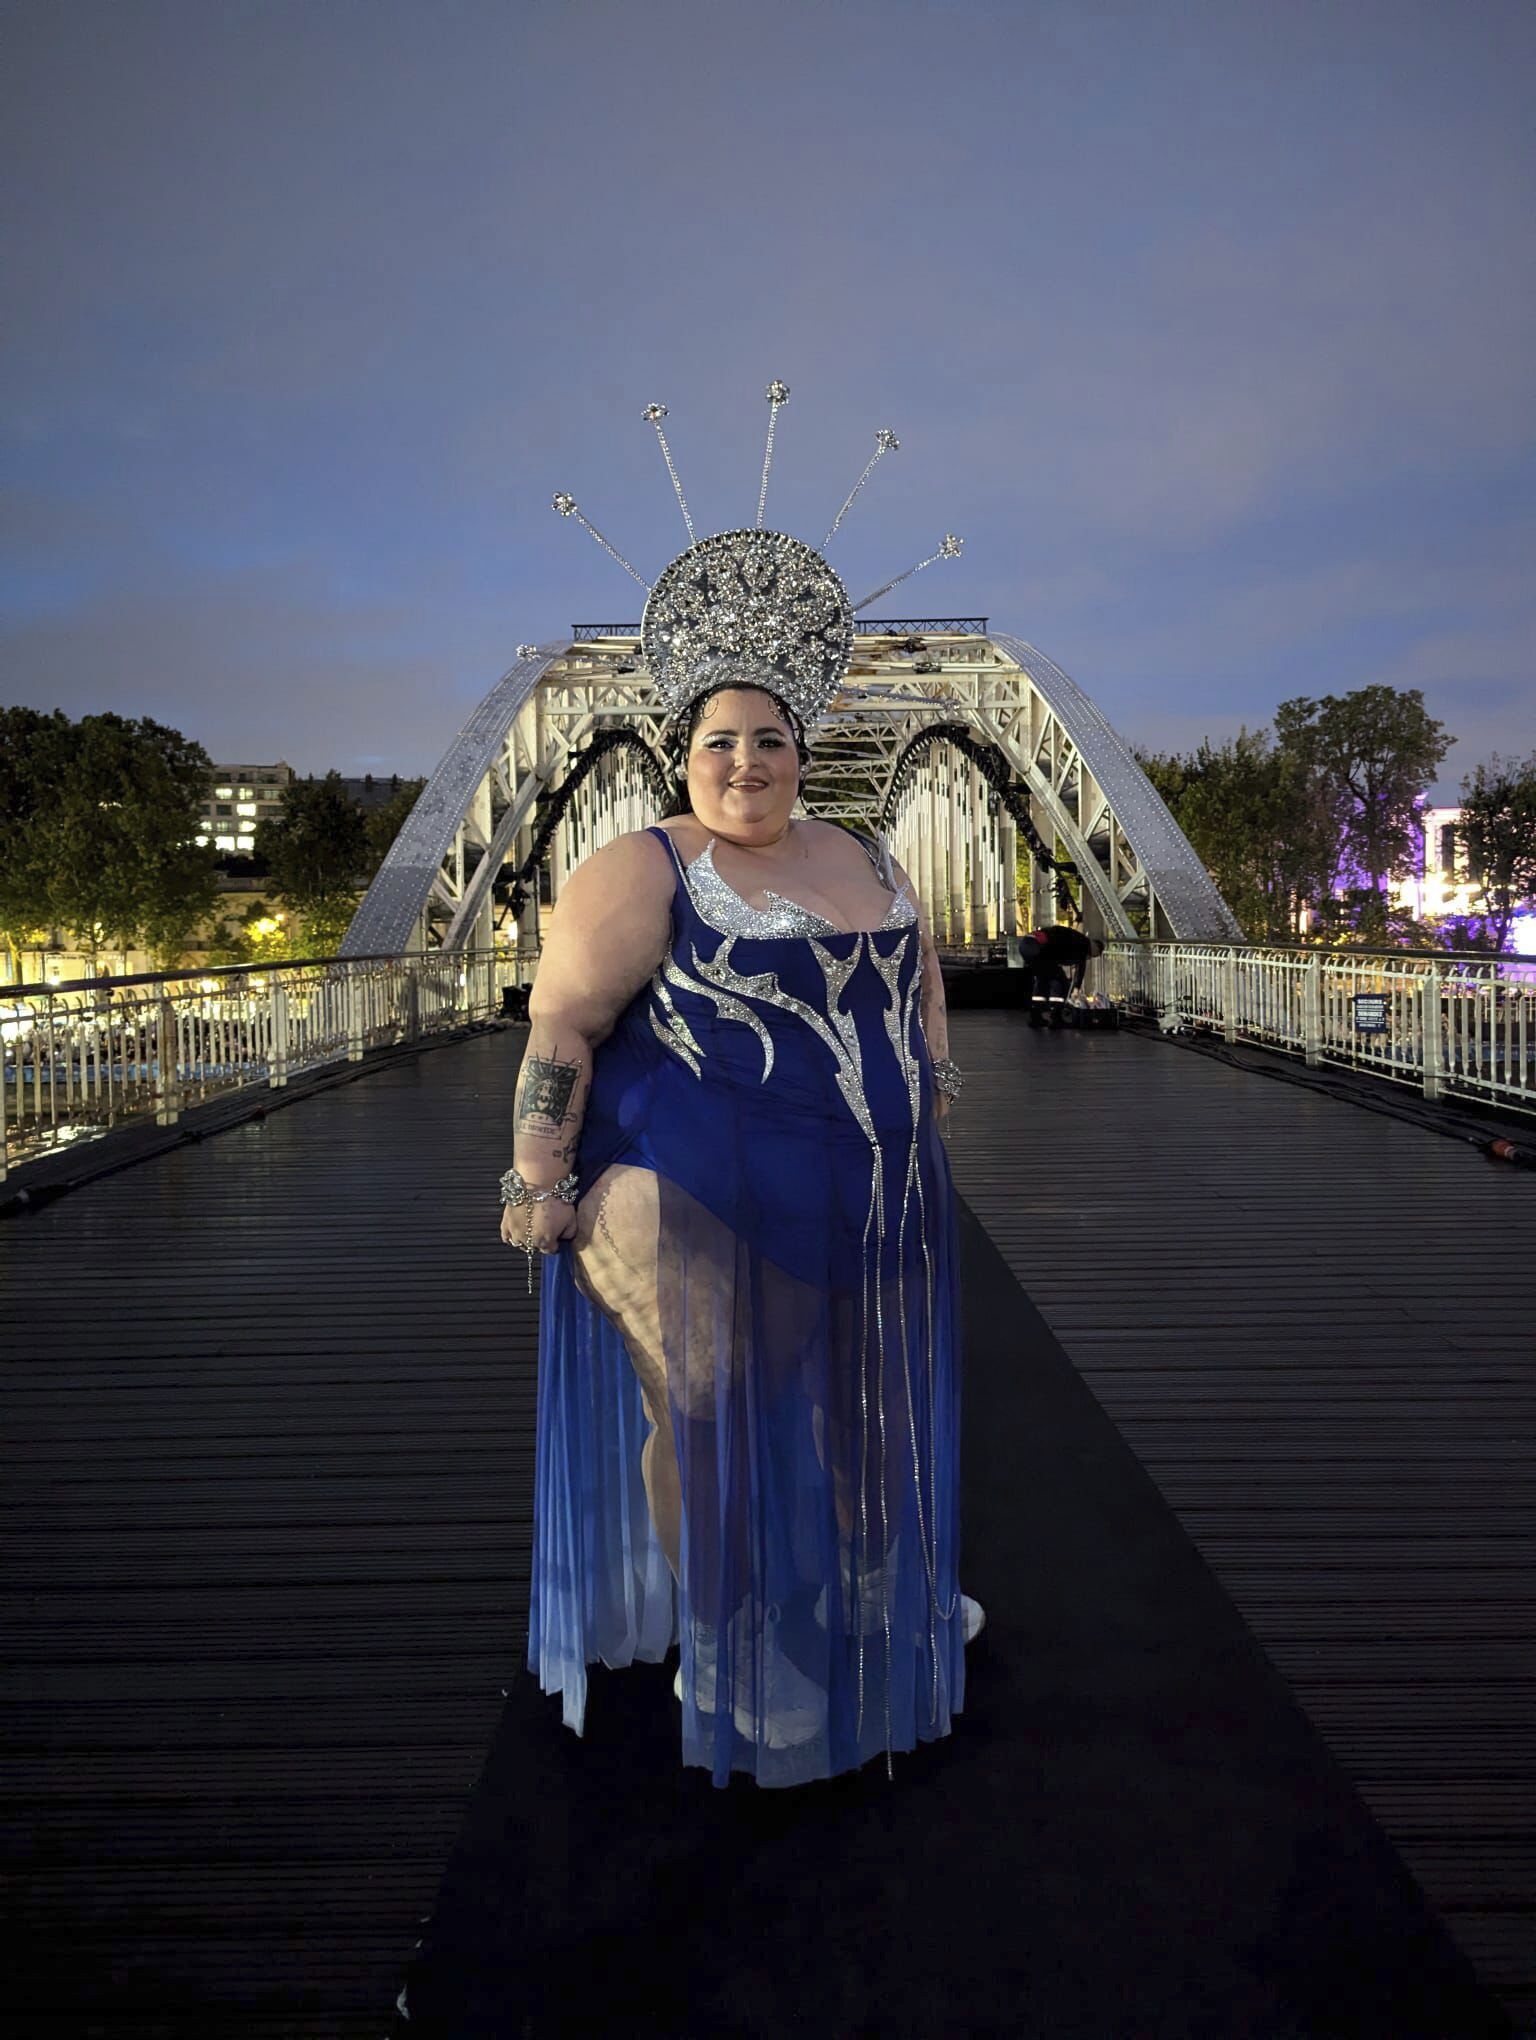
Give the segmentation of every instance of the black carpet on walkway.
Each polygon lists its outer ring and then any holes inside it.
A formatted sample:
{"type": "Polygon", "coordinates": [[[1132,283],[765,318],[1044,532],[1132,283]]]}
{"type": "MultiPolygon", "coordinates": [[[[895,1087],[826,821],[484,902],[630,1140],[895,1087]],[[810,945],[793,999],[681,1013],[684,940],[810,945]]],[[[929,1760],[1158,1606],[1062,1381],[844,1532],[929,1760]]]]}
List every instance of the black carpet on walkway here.
{"type": "Polygon", "coordinates": [[[792,1791],[763,1791],[739,1776],[725,1792],[680,1763],[673,1665],[594,1672],[585,1738],[575,1738],[526,1674],[515,1682],[407,1986],[408,2035],[467,2040],[603,2032],[672,2036],[1016,2034],[1059,2040],[1281,2040],[1281,2036],[1369,2036],[1369,2040],[1478,2040],[1513,2034],[1165,1503],[971,1215],[965,1211],[964,1586],[987,1606],[989,1625],[970,1653],[966,1708],[951,1739],[852,1776],[792,1791]]]}

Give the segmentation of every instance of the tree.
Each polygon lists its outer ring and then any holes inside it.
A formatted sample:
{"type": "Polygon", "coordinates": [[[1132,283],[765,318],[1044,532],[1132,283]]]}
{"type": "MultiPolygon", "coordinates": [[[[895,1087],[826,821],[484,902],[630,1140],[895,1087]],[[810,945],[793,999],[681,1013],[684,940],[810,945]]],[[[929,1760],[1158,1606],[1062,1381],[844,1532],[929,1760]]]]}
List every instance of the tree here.
{"type": "Polygon", "coordinates": [[[1355,929],[1363,938],[1386,934],[1388,919],[1387,881],[1410,874],[1416,853],[1418,807],[1452,741],[1424,708],[1422,692],[1373,684],[1343,696],[1298,697],[1280,704],[1275,717],[1276,735],[1300,780],[1308,788],[1319,822],[1335,821],[1338,833],[1338,858],[1324,895],[1334,894],[1340,876],[1364,881],[1355,929]]]}
{"type": "Polygon", "coordinates": [[[1522,762],[1504,758],[1495,752],[1486,765],[1480,764],[1462,780],[1462,813],[1456,828],[1467,848],[1471,869],[1482,890],[1484,907],[1496,951],[1504,950],[1515,915],[1536,899],[1536,754],[1522,762]]]}
{"type": "Polygon", "coordinates": [[[365,818],[368,846],[368,878],[372,877],[382,863],[426,783],[425,779],[398,781],[388,802],[366,813],[365,818]]]}
{"type": "Polygon", "coordinates": [[[72,723],[64,714],[11,709],[0,732],[6,810],[21,815],[20,828],[6,831],[4,916],[14,959],[24,925],[68,928],[93,957],[104,943],[128,948],[142,940],[166,964],[178,961],[194,928],[212,910],[216,896],[215,855],[194,843],[210,761],[201,746],[148,718],[132,720],[108,712],[72,723]]]}
{"type": "Polygon", "coordinates": [[[22,950],[45,938],[55,912],[52,884],[54,831],[68,757],[69,720],[60,710],[46,713],[25,706],[0,708],[0,811],[6,822],[0,833],[0,931],[10,956],[12,979],[20,975],[22,950]]]}
{"type": "Polygon", "coordinates": [[[302,916],[305,926],[305,947],[311,955],[334,953],[355,908],[357,887],[368,860],[368,835],[363,812],[346,791],[339,774],[332,770],[321,779],[296,780],[287,787],[279,815],[258,822],[256,851],[267,863],[273,888],[288,909],[302,916]]]}
{"type": "Polygon", "coordinates": [[[1206,740],[1191,754],[1136,753],[1140,763],[1251,941],[1294,941],[1301,907],[1315,899],[1330,861],[1331,835],[1327,816],[1294,758],[1274,745],[1267,730],[1243,731],[1219,747],[1206,740]]]}
{"type": "Polygon", "coordinates": [[[217,893],[216,856],[195,843],[211,761],[202,746],[150,718],[130,719],[107,713],[82,718],[74,730],[55,843],[54,886],[59,918],[74,929],[91,951],[108,942],[127,948],[141,939],[161,958],[178,957],[192,929],[212,911],[217,893]]]}
{"type": "Polygon", "coordinates": [[[293,960],[296,953],[287,914],[274,911],[263,898],[249,901],[241,914],[220,913],[210,927],[206,947],[207,962],[222,965],[251,964],[271,964],[293,960]]]}

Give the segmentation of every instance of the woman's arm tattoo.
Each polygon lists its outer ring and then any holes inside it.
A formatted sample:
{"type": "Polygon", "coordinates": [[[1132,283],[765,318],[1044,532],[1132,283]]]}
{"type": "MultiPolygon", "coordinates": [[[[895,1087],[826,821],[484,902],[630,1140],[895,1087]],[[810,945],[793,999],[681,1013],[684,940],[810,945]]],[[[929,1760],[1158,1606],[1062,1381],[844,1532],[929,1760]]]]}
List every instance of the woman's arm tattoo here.
{"type": "Polygon", "coordinates": [[[572,1118],[572,1100],[581,1070],[581,1062],[529,1055],[526,1059],[518,1095],[515,1126],[518,1131],[553,1135],[572,1118]]]}

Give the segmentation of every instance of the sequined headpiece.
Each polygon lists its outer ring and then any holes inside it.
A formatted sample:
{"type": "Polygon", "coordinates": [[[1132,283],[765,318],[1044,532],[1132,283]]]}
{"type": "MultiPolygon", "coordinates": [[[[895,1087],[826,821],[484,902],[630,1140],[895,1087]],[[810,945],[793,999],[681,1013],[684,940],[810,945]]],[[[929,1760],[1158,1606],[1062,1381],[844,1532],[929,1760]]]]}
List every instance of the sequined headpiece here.
{"type": "MultiPolygon", "coordinates": [[[[654,426],[691,543],[650,585],[585,517],[570,494],[556,493],[552,506],[564,517],[573,517],[648,593],[642,625],[642,650],[668,719],[678,717],[699,694],[739,668],[744,681],[766,687],[783,699],[808,726],[821,719],[852,664],[855,613],[934,561],[959,555],[964,541],[947,533],[937,551],[855,603],[820,551],[796,538],[763,528],[777,417],[789,394],[787,385],[777,379],[766,387],[770,416],[755,528],[697,537],[664,430],[667,406],[648,404],[641,417],[654,426]]],[[[821,543],[830,542],[881,456],[900,449],[895,433],[885,428],[876,433],[876,448],[821,543]]]]}

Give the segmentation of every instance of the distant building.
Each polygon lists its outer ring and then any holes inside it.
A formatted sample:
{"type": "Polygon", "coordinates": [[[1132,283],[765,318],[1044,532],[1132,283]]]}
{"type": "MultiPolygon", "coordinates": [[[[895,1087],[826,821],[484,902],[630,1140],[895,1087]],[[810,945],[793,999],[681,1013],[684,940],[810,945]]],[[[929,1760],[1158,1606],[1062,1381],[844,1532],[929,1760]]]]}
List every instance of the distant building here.
{"type": "MultiPolygon", "coordinates": [[[[1430,922],[1449,916],[1480,917],[1484,911],[1481,887],[1473,871],[1458,827],[1462,811],[1458,806],[1420,808],[1412,865],[1406,877],[1387,880],[1387,898],[1392,908],[1430,922]]],[[[1334,895],[1339,898],[1369,882],[1365,874],[1345,868],[1335,882],[1334,895]]],[[[1305,908],[1300,916],[1300,932],[1309,932],[1317,917],[1305,908]]]]}
{"type": "Polygon", "coordinates": [[[213,767],[203,802],[196,841],[200,846],[210,844],[222,855],[251,855],[257,822],[277,815],[286,789],[296,776],[292,767],[281,761],[267,765],[219,764],[213,767]]]}
{"type": "Polygon", "coordinates": [[[349,795],[367,811],[387,806],[399,793],[403,782],[398,774],[378,777],[368,773],[361,777],[342,777],[342,784],[349,795]]]}
{"type": "Polygon", "coordinates": [[[1433,919],[1446,914],[1469,915],[1482,912],[1481,888],[1471,869],[1466,846],[1459,835],[1460,807],[1429,807],[1422,809],[1414,870],[1405,878],[1390,882],[1392,902],[1421,919],[1433,919]]]}

